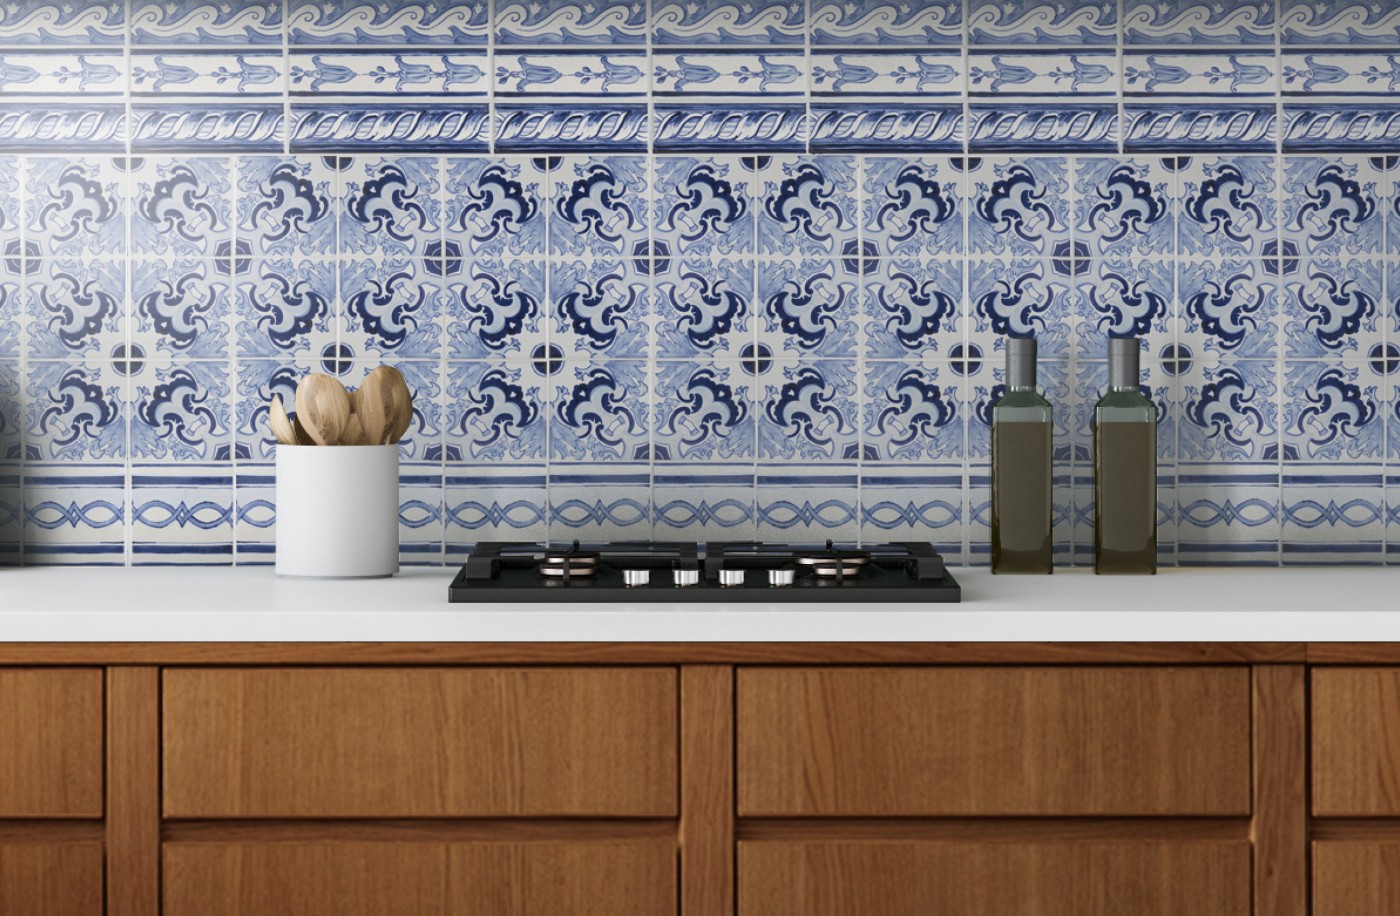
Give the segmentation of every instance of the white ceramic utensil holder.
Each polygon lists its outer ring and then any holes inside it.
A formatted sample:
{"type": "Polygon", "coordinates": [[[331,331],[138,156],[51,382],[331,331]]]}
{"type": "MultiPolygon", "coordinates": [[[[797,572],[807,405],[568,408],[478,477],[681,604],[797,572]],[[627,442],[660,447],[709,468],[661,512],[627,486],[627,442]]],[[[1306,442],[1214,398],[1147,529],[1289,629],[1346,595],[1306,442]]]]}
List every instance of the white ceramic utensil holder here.
{"type": "Polygon", "coordinates": [[[397,444],[368,446],[276,446],[276,573],[281,576],[319,578],[364,578],[392,576],[398,572],[399,451],[397,444]]]}

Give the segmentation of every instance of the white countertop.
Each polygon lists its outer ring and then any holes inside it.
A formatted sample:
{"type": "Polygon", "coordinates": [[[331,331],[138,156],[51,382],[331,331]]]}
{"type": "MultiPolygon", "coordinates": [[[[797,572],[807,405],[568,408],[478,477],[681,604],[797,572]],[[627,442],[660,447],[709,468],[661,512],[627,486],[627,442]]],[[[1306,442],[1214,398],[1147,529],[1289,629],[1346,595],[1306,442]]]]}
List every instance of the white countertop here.
{"type": "Polygon", "coordinates": [[[953,570],[963,588],[962,604],[861,604],[810,606],[798,604],[686,605],[520,604],[495,606],[448,604],[447,588],[455,569],[409,569],[392,579],[351,581],[279,580],[270,567],[93,569],[48,567],[0,569],[0,642],[890,642],[1172,642],[1400,642],[1400,568],[1166,568],[1154,577],[1096,577],[1088,570],[1062,570],[1050,577],[993,577],[984,569],[953,570]]]}

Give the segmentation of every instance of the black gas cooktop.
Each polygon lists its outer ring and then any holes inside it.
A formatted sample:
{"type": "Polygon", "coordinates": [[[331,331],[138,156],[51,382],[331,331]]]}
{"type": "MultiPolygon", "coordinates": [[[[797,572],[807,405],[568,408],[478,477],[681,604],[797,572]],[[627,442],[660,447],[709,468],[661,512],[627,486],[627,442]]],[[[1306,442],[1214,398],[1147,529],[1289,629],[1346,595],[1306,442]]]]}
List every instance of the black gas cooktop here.
{"type": "Polygon", "coordinates": [[[448,590],[451,603],[539,602],[544,603],[603,602],[645,603],[650,602],[796,602],[805,603],[960,602],[961,589],[932,545],[925,542],[896,542],[858,547],[824,544],[766,544],[750,542],[626,542],[595,545],[482,542],[473,549],[448,590]]]}

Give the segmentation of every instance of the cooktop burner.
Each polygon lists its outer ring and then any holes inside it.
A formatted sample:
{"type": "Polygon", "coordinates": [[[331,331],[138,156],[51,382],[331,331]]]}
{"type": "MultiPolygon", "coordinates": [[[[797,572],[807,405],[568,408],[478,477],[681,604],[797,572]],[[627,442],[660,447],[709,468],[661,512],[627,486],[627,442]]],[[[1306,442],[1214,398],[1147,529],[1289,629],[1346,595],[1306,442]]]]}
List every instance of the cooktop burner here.
{"type": "Polygon", "coordinates": [[[823,544],[769,544],[750,542],[618,542],[598,545],[483,542],[476,545],[449,588],[450,601],[466,603],[515,602],[819,602],[959,602],[962,591],[931,543],[897,542],[855,548],[827,542],[823,544]]]}

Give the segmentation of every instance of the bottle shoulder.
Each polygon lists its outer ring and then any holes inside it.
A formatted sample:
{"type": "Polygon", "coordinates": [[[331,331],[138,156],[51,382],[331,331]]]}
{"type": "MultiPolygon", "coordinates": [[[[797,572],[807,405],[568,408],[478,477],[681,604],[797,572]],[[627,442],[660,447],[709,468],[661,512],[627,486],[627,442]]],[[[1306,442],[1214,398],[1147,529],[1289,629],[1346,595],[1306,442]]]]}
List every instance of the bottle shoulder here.
{"type": "Polygon", "coordinates": [[[1006,391],[1001,398],[993,404],[993,411],[1003,408],[1038,408],[1051,409],[1051,403],[1035,390],[1027,388],[1006,391]]]}

